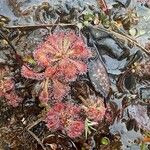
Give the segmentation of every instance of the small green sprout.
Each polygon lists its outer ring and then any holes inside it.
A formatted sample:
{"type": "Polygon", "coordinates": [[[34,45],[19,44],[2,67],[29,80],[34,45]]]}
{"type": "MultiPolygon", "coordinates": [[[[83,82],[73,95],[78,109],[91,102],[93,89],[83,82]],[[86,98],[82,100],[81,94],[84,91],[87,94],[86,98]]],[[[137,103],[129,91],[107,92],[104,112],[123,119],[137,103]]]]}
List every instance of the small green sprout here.
{"type": "Polygon", "coordinates": [[[107,145],[111,143],[110,142],[109,138],[105,137],[104,136],[101,140],[101,144],[103,145],[107,145]]]}
{"type": "Polygon", "coordinates": [[[87,140],[88,134],[91,134],[91,130],[97,131],[96,130],[93,126],[97,125],[99,123],[91,121],[87,118],[86,117],[85,124],[85,136],[87,140]]]}

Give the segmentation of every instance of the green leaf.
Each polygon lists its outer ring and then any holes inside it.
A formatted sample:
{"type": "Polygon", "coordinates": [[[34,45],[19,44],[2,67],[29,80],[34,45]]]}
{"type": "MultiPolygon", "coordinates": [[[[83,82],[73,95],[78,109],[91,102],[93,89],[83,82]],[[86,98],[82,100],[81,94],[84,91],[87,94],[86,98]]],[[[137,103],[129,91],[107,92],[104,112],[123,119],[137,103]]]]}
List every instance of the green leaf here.
{"type": "Polygon", "coordinates": [[[101,140],[101,144],[106,145],[110,144],[110,142],[109,138],[105,137],[104,136],[101,140]]]}
{"type": "Polygon", "coordinates": [[[87,118],[86,117],[85,124],[85,136],[87,140],[88,135],[91,134],[91,130],[97,131],[96,130],[93,126],[94,126],[98,124],[97,122],[93,122],[91,121],[87,118]]]}
{"type": "Polygon", "coordinates": [[[84,18],[84,21],[92,21],[94,19],[94,15],[90,13],[86,13],[88,14],[85,14],[83,18],[84,18]]]}

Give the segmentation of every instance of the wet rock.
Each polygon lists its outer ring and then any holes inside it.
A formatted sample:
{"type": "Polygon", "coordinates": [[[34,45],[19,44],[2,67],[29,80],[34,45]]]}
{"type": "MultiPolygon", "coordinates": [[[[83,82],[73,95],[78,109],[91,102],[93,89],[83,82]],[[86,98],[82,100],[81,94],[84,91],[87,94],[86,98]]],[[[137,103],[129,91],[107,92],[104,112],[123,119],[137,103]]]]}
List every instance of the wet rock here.
{"type": "Polygon", "coordinates": [[[150,99],[150,87],[146,87],[144,88],[140,88],[140,98],[145,100],[146,98],[146,100],[149,99],[150,99]]]}
{"type": "Polygon", "coordinates": [[[108,73],[117,75],[121,74],[121,73],[124,68],[126,63],[126,59],[124,59],[120,61],[110,57],[111,56],[106,55],[102,55],[102,57],[106,67],[108,73]]]}
{"type": "Polygon", "coordinates": [[[135,77],[131,74],[130,74],[126,76],[124,80],[124,84],[126,89],[128,90],[132,90],[135,89],[136,85],[136,81],[135,77]]]}
{"type": "Polygon", "coordinates": [[[114,38],[112,35],[100,30],[100,29],[92,27],[93,26],[89,26],[83,29],[85,30],[83,31],[84,35],[88,38],[90,43],[93,42],[96,46],[97,47],[99,52],[101,55],[106,53],[108,55],[119,60],[121,60],[128,56],[129,54],[129,49],[125,46],[124,46],[122,42],[118,41],[118,39],[114,38]]]}
{"type": "Polygon", "coordinates": [[[101,53],[102,50],[106,52],[106,53],[112,57],[117,58],[115,59],[121,60],[126,57],[129,53],[129,50],[121,45],[120,43],[115,41],[114,39],[110,38],[105,38],[96,42],[98,44],[96,44],[100,53],[101,53]]]}
{"type": "Polygon", "coordinates": [[[128,106],[128,112],[132,119],[133,117],[139,125],[143,128],[150,131],[150,119],[147,114],[147,110],[146,107],[142,106],[138,104],[139,105],[132,105],[128,106]]]}
{"type": "Polygon", "coordinates": [[[86,28],[86,30],[89,34],[90,32],[90,34],[94,40],[101,40],[101,39],[111,36],[107,33],[102,31],[97,28],[94,28],[90,26],[86,28]]]}
{"type": "Polygon", "coordinates": [[[111,133],[116,135],[117,134],[119,133],[121,136],[121,141],[123,145],[122,144],[122,149],[128,150],[133,145],[134,141],[140,138],[142,138],[142,136],[140,132],[137,132],[133,130],[129,131],[127,130],[126,125],[124,122],[118,121],[116,120],[115,124],[114,124],[109,128],[111,133]]]}
{"type": "Polygon", "coordinates": [[[135,62],[139,62],[143,57],[143,55],[141,51],[139,49],[137,52],[129,56],[129,59],[128,57],[126,67],[128,67],[132,66],[135,62]]]}
{"type": "Polygon", "coordinates": [[[134,94],[136,89],[136,78],[135,77],[130,70],[126,70],[124,73],[120,74],[120,75],[117,82],[117,86],[119,91],[121,92],[130,93],[134,94]]]}

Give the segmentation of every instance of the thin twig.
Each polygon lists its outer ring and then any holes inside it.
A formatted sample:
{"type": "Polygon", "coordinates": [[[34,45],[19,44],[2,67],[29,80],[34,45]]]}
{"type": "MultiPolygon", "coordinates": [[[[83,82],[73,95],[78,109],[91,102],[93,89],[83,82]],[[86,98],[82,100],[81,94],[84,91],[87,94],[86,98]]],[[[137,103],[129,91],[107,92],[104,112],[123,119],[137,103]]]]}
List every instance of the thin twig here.
{"type": "Polygon", "coordinates": [[[28,126],[27,125],[27,129],[29,129],[29,130],[42,121],[43,121],[43,117],[40,118],[34,122],[32,123],[28,126]]]}
{"type": "Polygon", "coordinates": [[[34,28],[47,27],[60,26],[74,26],[77,24],[69,24],[60,23],[56,24],[45,24],[31,25],[26,25],[12,26],[5,26],[5,28],[11,29],[15,29],[18,28],[16,29],[29,28],[34,28]]]}
{"type": "MultiPolygon", "coordinates": [[[[129,36],[124,33],[119,33],[112,30],[107,29],[103,28],[97,28],[100,30],[107,33],[112,34],[118,37],[119,39],[119,37],[123,39],[125,39],[131,42],[132,42],[146,53],[149,55],[150,55],[150,52],[143,47],[139,44],[138,45],[137,41],[133,40],[132,37],[129,36]]],[[[5,28],[12,29],[16,29],[31,28],[35,28],[33,27],[38,28],[43,27],[47,27],[58,26],[56,25],[61,26],[76,26],[76,24],[69,24],[59,23],[57,24],[46,24],[32,25],[27,25],[13,26],[5,26],[5,28]]]]}
{"type": "Polygon", "coordinates": [[[82,102],[84,105],[87,105],[87,101],[81,96],[78,96],[78,97],[82,102]]]}
{"type": "Polygon", "coordinates": [[[32,136],[41,146],[43,149],[43,150],[47,150],[46,149],[41,141],[30,129],[32,128],[43,120],[43,117],[40,118],[28,126],[27,125],[27,130],[32,136]]]}
{"type": "Polygon", "coordinates": [[[32,131],[28,130],[27,131],[33,136],[31,137],[35,137],[33,138],[37,140],[36,141],[40,144],[43,149],[43,150],[47,150],[46,149],[41,141],[32,131]]]}
{"type": "Polygon", "coordinates": [[[124,34],[125,33],[121,34],[114,31],[102,28],[97,28],[100,30],[107,33],[112,34],[118,37],[119,39],[119,37],[123,39],[125,39],[129,41],[134,43],[135,45],[141,49],[146,53],[149,55],[150,55],[150,52],[143,47],[134,40],[129,36],[124,34]]]}

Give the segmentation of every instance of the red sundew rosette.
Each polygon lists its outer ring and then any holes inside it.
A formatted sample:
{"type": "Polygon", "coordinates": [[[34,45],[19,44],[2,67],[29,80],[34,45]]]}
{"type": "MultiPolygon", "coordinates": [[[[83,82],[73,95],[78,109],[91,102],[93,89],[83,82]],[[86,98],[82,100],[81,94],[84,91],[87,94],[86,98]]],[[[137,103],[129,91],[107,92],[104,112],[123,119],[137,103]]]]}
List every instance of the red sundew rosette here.
{"type": "Polygon", "coordinates": [[[11,91],[11,92],[5,94],[5,100],[8,105],[15,107],[17,107],[22,100],[22,98],[17,95],[15,91],[11,91]]]}
{"type": "Polygon", "coordinates": [[[55,33],[47,37],[45,41],[40,44],[33,54],[34,58],[37,62],[38,64],[44,68],[45,68],[45,72],[39,73],[33,71],[28,67],[24,65],[21,70],[21,74],[26,78],[38,80],[43,80],[44,83],[47,78],[50,82],[46,86],[44,85],[39,95],[39,99],[44,102],[47,103],[49,99],[56,99],[61,101],[68,93],[70,89],[69,84],[69,82],[74,81],[76,80],[77,76],[83,74],[87,72],[87,63],[86,65],[87,59],[91,57],[91,54],[89,50],[86,46],[82,38],[78,36],[73,32],[62,32],[58,33],[55,33]]]}
{"type": "Polygon", "coordinates": [[[79,121],[70,121],[70,122],[66,128],[66,132],[69,137],[72,138],[80,137],[84,131],[84,129],[85,127],[83,122],[78,120],[79,121]]]}
{"type": "Polygon", "coordinates": [[[44,73],[42,73],[34,72],[30,67],[23,65],[21,69],[21,75],[26,78],[31,79],[38,80],[42,80],[46,77],[44,77],[44,73]]]}
{"type": "Polygon", "coordinates": [[[64,77],[66,81],[73,81],[76,79],[77,75],[83,74],[87,72],[87,68],[86,61],[91,57],[91,53],[90,52],[86,46],[82,38],[77,36],[74,32],[68,32],[66,33],[62,32],[60,33],[55,33],[52,35],[48,36],[45,42],[41,43],[39,47],[34,51],[34,58],[38,63],[40,65],[47,68],[48,67],[54,67],[54,65],[57,69],[57,74],[59,74],[59,76],[63,76],[63,79],[64,77]]]}
{"type": "Polygon", "coordinates": [[[0,71],[0,97],[4,97],[5,101],[7,104],[8,105],[15,107],[17,107],[22,100],[22,98],[18,96],[15,90],[15,83],[12,78],[7,76],[9,71],[9,68],[1,68],[0,71]]]}
{"type": "Polygon", "coordinates": [[[66,132],[69,137],[74,138],[78,137],[83,133],[84,129],[84,124],[82,120],[80,118],[79,114],[81,109],[78,107],[70,103],[65,103],[59,102],[61,103],[56,103],[48,112],[46,116],[45,121],[49,130],[54,131],[61,130],[65,132],[66,132]]]}
{"type": "Polygon", "coordinates": [[[4,79],[0,81],[0,89],[1,93],[0,91],[0,96],[4,96],[6,92],[10,91],[10,90],[14,89],[14,83],[12,79],[10,78],[6,79],[4,79]]]}
{"type": "Polygon", "coordinates": [[[103,119],[105,115],[106,109],[101,99],[97,98],[98,99],[89,99],[85,100],[87,101],[87,104],[83,105],[82,107],[85,112],[86,115],[88,119],[90,119],[92,121],[98,122],[103,120],[103,119]]]}

